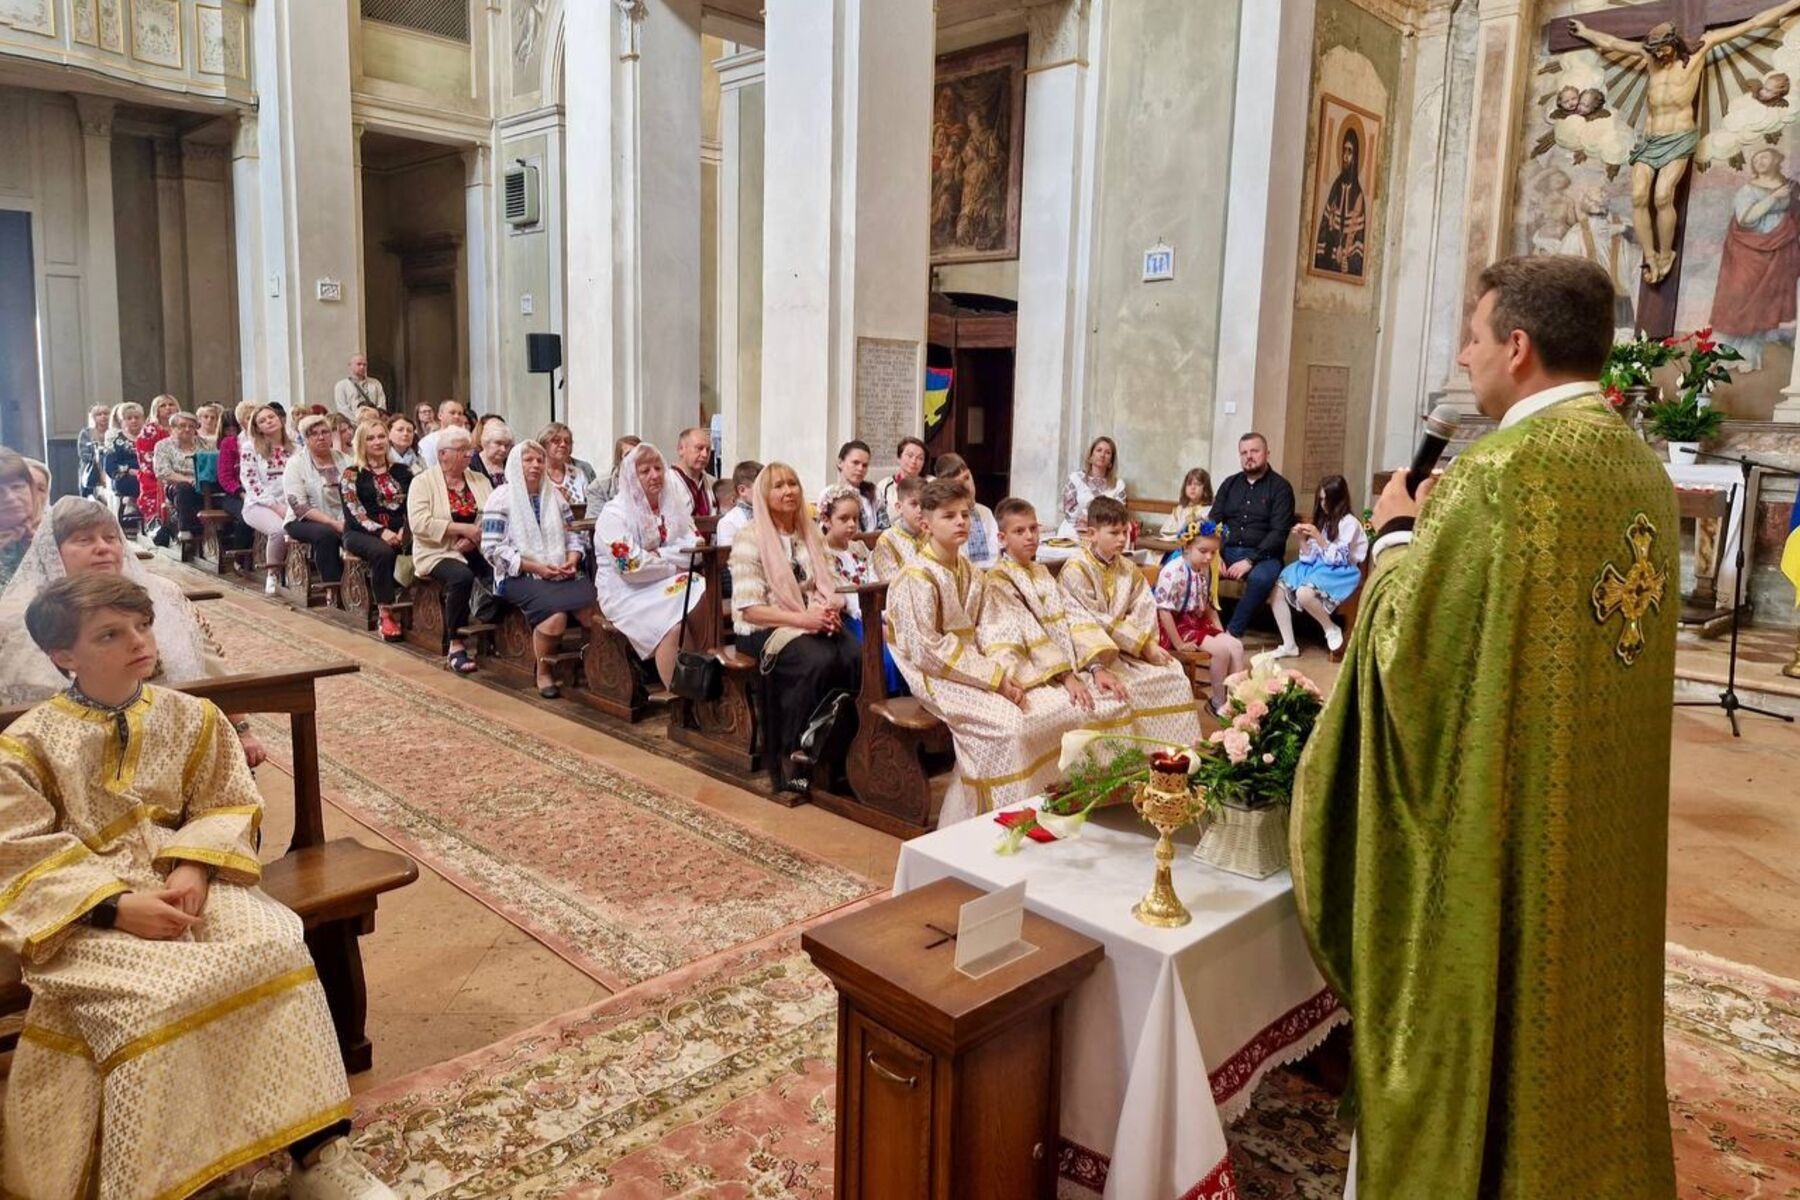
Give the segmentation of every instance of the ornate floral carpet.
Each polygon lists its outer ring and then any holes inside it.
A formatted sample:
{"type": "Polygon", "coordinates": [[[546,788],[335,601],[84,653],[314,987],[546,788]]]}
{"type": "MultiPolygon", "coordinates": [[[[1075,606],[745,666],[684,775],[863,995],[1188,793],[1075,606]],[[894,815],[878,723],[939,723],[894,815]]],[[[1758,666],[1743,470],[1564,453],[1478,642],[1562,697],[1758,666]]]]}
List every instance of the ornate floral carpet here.
{"type": "MultiPolygon", "coordinates": [[[[622,988],[801,922],[876,891],[876,884],[736,823],[705,806],[644,783],[601,761],[495,719],[482,710],[364,664],[360,673],[321,680],[318,723],[323,785],[334,804],[374,828],[609,988],[622,988]]],[[[207,620],[232,661],[272,671],[343,659],[337,650],[284,627],[274,630],[234,604],[208,605],[207,620]]],[[[275,719],[262,732],[277,761],[286,766],[286,719],[275,719]]]]}
{"type": "MultiPolygon", "coordinates": [[[[681,1196],[813,1200],[831,1195],[834,1122],[835,1001],[830,986],[809,964],[791,932],[704,962],[359,1097],[357,1148],[409,1200],[503,1197],[509,1200],[681,1196]]],[[[1682,1200],[1800,1195],[1800,985],[1671,945],[1667,967],[1669,1088],[1682,1200]]],[[[1240,1200],[1335,1200],[1342,1192],[1349,1139],[1335,1119],[1335,1100],[1296,1070],[1278,1069],[1263,1079],[1250,1111],[1230,1132],[1240,1200]]],[[[1065,1183],[1064,1197],[1093,1195],[1065,1183]]]]}

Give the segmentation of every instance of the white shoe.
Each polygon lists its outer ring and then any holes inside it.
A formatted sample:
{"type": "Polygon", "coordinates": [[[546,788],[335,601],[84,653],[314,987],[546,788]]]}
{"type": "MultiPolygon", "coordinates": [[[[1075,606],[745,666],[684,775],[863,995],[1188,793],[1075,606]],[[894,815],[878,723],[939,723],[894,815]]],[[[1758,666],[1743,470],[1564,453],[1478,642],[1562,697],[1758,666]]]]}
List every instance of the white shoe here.
{"type": "Polygon", "coordinates": [[[279,584],[277,576],[273,571],[266,574],[264,592],[265,596],[275,596],[278,592],[279,588],[279,584]]]}
{"type": "Polygon", "coordinates": [[[398,1195],[375,1176],[351,1154],[347,1139],[340,1137],[327,1143],[319,1152],[317,1162],[309,1168],[296,1167],[288,1181],[288,1200],[399,1200],[398,1195]]]}
{"type": "Polygon", "coordinates": [[[1276,659],[1292,658],[1299,657],[1301,652],[1297,645],[1291,644],[1283,644],[1272,652],[1272,657],[1276,659]]]}
{"type": "Polygon", "coordinates": [[[1345,640],[1342,630],[1334,622],[1326,625],[1324,630],[1326,643],[1329,652],[1336,653],[1342,648],[1345,640]]]}

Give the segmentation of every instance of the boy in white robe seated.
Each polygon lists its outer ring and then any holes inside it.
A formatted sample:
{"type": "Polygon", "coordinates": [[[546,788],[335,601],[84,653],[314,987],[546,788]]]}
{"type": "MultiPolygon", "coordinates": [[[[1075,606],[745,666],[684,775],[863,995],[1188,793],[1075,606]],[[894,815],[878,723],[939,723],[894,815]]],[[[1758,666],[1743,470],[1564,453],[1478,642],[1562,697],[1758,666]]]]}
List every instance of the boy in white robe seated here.
{"type": "Polygon", "coordinates": [[[48,586],[25,610],[29,634],[74,684],[24,715],[0,737],[0,940],[19,954],[32,999],[6,1090],[0,1191],[30,1200],[185,1198],[244,1164],[285,1146],[295,1162],[287,1193],[293,1200],[396,1200],[348,1151],[350,1097],[330,1013],[296,915],[258,890],[260,799],[230,724],[212,703],[142,682],[157,669],[153,602],[140,586],[119,574],[74,575],[48,586]]]}
{"type": "Polygon", "coordinates": [[[1158,622],[1154,597],[1140,567],[1123,554],[1129,517],[1123,503],[1101,495],[1091,503],[1086,517],[1090,536],[1085,546],[1066,563],[1058,582],[1081,663],[1098,662],[1118,677],[1129,694],[1135,734],[1190,746],[1199,740],[1198,706],[1183,668],[1157,641],[1158,622]]]}
{"type": "Polygon", "coordinates": [[[1090,645],[1088,662],[1082,662],[1055,578],[1035,559],[1042,531],[1033,505],[1019,498],[1007,498],[995,510],[1001,555],[995,567],[987,573],[981,615],[977,633],[980,650],[1006,667],[1009,679],[1024,689],[1057,686],[1067,692],[1070,701],[1087,719],[1123,716],[1128,694],[1123,684],[1097,660],[1102,656],[1090,645]]]}
{"type": "Polygon", "coordinates": [[[1085,716],[1062,687],[1023,688],[1009,678],[1006,666],[982,653],[976,641],[983,601],[983,577],[961,552],[968,533],[972,499],[963,488],[945,480],[925,485],[919,497],[927,536],[925,548],[889,585],[886,614],[895,661],[913,693],[949,727],[955,746],[956,768],[939,816],[940,827],[1009,805],[1038,793],[1058,777],[1057,762],[1062,734],[1080,726],[1085,716]]]}
{"type": "Polygon", "coordinates": [[[926,481],[921,475],[910,475],[895,482],[893,490],[897,499],[898,517],[895,524],[882,532],[874,548],[872,557],[878,580],[892,581],[903,568],[916,560],[927,544],[928,538],[922,527],[921,498],[926,481]]]}

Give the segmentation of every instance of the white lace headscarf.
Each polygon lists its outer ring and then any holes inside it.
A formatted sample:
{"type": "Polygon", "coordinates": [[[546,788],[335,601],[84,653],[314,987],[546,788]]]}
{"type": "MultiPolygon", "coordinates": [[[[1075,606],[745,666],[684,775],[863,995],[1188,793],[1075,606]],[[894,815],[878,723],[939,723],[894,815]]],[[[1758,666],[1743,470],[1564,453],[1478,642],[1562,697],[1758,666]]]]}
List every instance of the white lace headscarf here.
{"type": "Polygon", "coordinates": [[[651,455],[663,458],[657,448],[646,441],[631,449],[619,467],[619,490],[607,507],[624,518],[626,525],[637,537],[639,546],[678,545],[693,538],[694,528],[691,516],[672,496],[672,483],[668,481],[668,464],[664,458],[665,483],[658,508],[652,507],[637,475],[637,465],[641,458],[651,455]]]}
{"type": "Polygon", "coordinates": [[[507,458],[505,488],[508,495],[508,535],[522,556],[553,566],[561,566],[567,554],[567,541],[562,516],[562,498],[546,468],[543,472],[538,490],[538,511],[534,515],[522,465],[524,452],[528,449],[536,450],[547,461],[547,453],[540,442],[529,439],[514,445],[507,458]]]}
{"type": "MultiPolygon", "coordinates": [[[[100,502],[78,497],[63,497],[50,508],[14,578],[0,601],[0,705],[35,703],[63,689],[69,681],[29,637],[23,619],[26,607],[46,587],[67,575],[55,533],[59,522],[67,533],[84,506],[104,513],[117,531],[116,517],[100,502]]],[[[172,581],[147,571],[136,558],[131,543],[120,535],[125,551],[120,571],[151,594],[155,611],[153,629],[161,662],[156,679],[167,684],[186,683],[206,676],[210,638],[181,589],[172,581]]]]}

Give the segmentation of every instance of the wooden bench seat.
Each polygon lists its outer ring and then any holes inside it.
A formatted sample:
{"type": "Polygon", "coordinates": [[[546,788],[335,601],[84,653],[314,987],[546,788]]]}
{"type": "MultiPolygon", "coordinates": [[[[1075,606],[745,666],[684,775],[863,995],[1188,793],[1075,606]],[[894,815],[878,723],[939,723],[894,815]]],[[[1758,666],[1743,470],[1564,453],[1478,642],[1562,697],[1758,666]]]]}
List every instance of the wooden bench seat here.
{"type": "Polygon", "coordinates": [[[635,724],[646,716],[651,706],[648,688],[636,655],[627,637],[602,616],[596,621],[591,635],[582,648],[580,682],[568,695],[577,702],[616,718],[635,724]]]}
{"type": "Polygon", "coordinates": [[[284,585],[281,589],[281,594],[299,608],[323,607],[334,608],[339,606],[342,581],[328,583],[318,578],[312,561],[310,544],[295,538],[289,538],[284,585]]]}
{"type": "MultiPolygon", "coordinates": [[[[695,549],[695,565],[706,584],[694,611],[698,640],[721,663],[724,678],[720,698],[700,703],[676,696],[670,707],[668,735],[672,741],[706,753],[734,770],[752,774],[769,765],[762,743],[762,724],[759,697],[761,679],[758,662],[725,644],[722,574],[730,554],[729,547],[706,546],[695,549]]],[[[793,793],[776,793],[780,803],[802,804],[805,798],[793,793]]]]}
{"type": "MultiPolygon", "coordinates": [[[[373,1052],[366,1034],[367,998],[359,938],[372,931],[379,896],[415,881],[418,867],[405,855],[364,845],[350,838],[325,840],[316,729],[317,679],[358,671],[356,664],[347,662],[292,672],[227,676],[184,685],[181,690],[212,700],[225,712],[279,714],[289,715],[294,795],[294,832],[287,854],[263,866],[263,890],[299,915],[329,1006],[346,1069],[352,1073],[369,1069],[373,1052]]],[[[17,959],[13,959],[10,983],[0,971],[0,1016],[20,1011],[29,1002],[29,992],[17,979],[17,959]]],[[[0,709],[0,730],[18,718],[29,706],[0,709]]],[[[12,1043],[0,1037],[0,1049],[12,1043]]]]}

